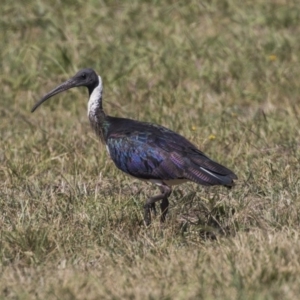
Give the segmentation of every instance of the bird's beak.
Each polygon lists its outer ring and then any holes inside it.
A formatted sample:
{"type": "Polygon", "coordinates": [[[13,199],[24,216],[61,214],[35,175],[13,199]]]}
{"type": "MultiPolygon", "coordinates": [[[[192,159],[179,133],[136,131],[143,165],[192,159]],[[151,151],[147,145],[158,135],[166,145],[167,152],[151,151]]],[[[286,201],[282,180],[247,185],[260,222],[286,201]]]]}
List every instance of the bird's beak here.
{"type": "Polygon", "coordinates": [[[36,103],[33,107],[31,111],[33,113],[38,107],[39,106],[48,99],[57,94],[67,90],[74,87],[78,86],[78,84],[75,78],[71,78],[58,86],[48,93],[36,103]]]}

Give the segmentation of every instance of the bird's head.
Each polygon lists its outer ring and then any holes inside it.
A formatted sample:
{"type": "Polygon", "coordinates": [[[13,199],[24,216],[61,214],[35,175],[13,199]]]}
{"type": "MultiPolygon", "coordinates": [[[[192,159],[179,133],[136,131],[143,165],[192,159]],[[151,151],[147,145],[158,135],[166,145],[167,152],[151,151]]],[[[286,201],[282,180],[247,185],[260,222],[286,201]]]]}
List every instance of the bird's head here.
{"type": "Polygon", "coordinates": [[[52,90],[39,100],[33,107],[31,111],[32,112],[34,112],[37,108],[39,106],[48,99],[57,94],[61,92],[65,91],[74,87],[78,87],[83,86],[87,87],[90,93],[94,90],[94,89],[99,83],[99,78],[95,71],[94,70],[89,68],[84,68],[86,69],[82,69],[76,73],[73,77],[61,84],[52,90]]]}

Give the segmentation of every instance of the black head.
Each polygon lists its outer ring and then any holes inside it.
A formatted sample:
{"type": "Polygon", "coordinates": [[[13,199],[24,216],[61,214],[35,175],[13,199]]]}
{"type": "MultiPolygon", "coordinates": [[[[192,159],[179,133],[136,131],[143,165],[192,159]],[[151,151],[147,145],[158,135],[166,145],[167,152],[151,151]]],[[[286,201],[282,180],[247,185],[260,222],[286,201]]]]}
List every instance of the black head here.
{"type": "Polygon", "coordinates": [[[84,68],[86,69],[82,69],[76,73],[77,74],[65,82],[58,86],[48,93],[35,104],[31,111],[32,112],[34,112],[38,106],[39,106],[45,101],[55,95],[61,92],[65,91],[74,87],[78,87],[83,86],[88,87],[90,94],[99,83],[99,81],[98,76],[94,70],[89,68],[84,68]]]}

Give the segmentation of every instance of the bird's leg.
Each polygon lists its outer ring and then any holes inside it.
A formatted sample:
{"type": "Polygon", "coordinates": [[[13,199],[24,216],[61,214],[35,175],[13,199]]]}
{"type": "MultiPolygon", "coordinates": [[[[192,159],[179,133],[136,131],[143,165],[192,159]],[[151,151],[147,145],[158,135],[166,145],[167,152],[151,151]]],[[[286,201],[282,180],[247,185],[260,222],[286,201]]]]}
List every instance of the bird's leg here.
{"type": "Polygon", "coordinates": [[[162,194],[158,195],[148,198],[144,207],[144,219],[147,227],[148,226],[149,226],[151,222],[151,216],[150,212],[151,208],[156,214],[155,206],[155,202],[162,200],[161,208],[162,210],[162,215],[161,220],[164,221],[166,213],[167,213],[169,203],[167,198],[168,198],[171,193],[171,188],[165,185],[161,185],[160,188],[162,194]]]}
{"type": "Polygon", "coordinates": [[[169,204],[168,198],[163,198],[160,205],[161,210],[161,214],[160,219],[161,223],[164,223],[165,221],[168,210],[169,204]]]}
{"type": "Polygon", "coordinates": [[[161,202],[160,206],[161,208],[161,217],[160,219],[162,223],[165,222],[166,216],[168,211],[169,203],[168,198],[170,195],[172,191],[170,187],[165,185],[161,185],[160,188],[161,192],[165,195],[161,202]]]}
{"type": "Polygon", "coordinates": [[[150,211],[153,210],[156,212],[155,206],[155,202],[156,202],[163,199],[164,197],[164,195],[163,194],[159,194],[161,195],[153,196],[147,199],[146,204],[144,206],[144,219],[146,226],[149,226],[151,222],[151,215],[150,211]]]}

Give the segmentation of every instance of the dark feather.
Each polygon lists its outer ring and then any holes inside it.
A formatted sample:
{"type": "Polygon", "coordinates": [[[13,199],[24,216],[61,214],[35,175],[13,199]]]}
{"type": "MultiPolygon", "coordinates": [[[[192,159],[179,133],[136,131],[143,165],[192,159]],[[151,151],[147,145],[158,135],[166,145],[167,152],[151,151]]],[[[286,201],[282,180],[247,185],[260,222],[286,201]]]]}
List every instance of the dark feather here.
{"type": "Polygon", "coordinates": [[[178,179],[187,179],[203,185],[222,185],[231,186],[237,177],[232,171],[210,159],[199,150],[195,146],[182,136],[164,127],[148,123],[127,119],[109,117],[108,122],[109,126],[105,138],[106,142],[109,149],[111,158],[119,169],[135,177],[142,179],[154,179],[164,181],[178,179]]]}

